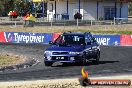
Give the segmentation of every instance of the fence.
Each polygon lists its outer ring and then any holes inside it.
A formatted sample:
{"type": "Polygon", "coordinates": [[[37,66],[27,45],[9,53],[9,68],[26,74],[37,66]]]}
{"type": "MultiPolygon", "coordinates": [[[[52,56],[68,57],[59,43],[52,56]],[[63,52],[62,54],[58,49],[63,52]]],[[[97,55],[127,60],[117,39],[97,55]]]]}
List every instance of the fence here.
{"type": "Polygon", "coordinates": [[[128,19],[129,18],[115,18],[114,16],[114,25],[119,24],[121,24],[129,22],[128,19]]]}
{"type": "MultiPolygon", "coordinates": [[[[49,20],[46,18],[37,18],[37,21],[35,22],[35,26],[52,26],[50,27],[55,26],[78,26],[76,27],[81,26],[85,26],[100,25],[115,25],[128,24],[132,24],[132,20],[130,20],[126,18],[114,18],[114,20],[78,20],[80,19],[74,20],[64,20],[66,19],[61,20],[53,19],[49,20]]],[[[0,25],[6,25],[15,26],[15,27],[20,25],[22,26],[24,22],[22,18],[23,17],[18,17],[17,19],[13,19],[12,21],[7,17],[0,17],[0,25]]]]}

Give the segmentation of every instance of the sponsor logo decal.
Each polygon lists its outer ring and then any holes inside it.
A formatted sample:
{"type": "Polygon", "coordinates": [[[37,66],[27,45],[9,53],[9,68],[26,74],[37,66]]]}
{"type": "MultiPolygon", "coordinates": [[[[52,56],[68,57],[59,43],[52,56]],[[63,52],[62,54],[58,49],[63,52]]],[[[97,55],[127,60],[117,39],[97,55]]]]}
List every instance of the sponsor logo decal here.
{"type": "Polygon", "coordinates": [[[6,40],[7,38],[7,42],[11,42],[12,41],[14,36],[10,33],[8,34],[6,40]]]}
{"type": "Polygon", "coordinates": [[[126,79],[90,79],[88,73],[88,71],[84,71],[84,66],[81,71],[82,77],[79,78],[80,85],[85,86],[130,86],[131,85],[131,81],[126,79]]]}

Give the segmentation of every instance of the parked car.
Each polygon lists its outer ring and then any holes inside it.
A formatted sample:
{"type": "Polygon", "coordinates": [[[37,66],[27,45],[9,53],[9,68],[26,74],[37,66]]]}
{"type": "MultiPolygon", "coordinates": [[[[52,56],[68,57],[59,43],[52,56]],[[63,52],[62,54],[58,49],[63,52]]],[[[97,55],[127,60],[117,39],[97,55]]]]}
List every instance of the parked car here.
{"type": "Polygon", "coordinates": [[[64,33],[57,38],[54,42],[50,42],[51,46],[48,47],[44,52],[44,62],[46,66],[51,66],[54,62],[71,63],[76,63],[85,64],[88,62],[86,61],[91,61],[97,64],[99,62],[100,54],[100,47],[96,40],[95,39],[90,32],[84,33],[78,33],[66,32],[68,33],[64,33]]]}

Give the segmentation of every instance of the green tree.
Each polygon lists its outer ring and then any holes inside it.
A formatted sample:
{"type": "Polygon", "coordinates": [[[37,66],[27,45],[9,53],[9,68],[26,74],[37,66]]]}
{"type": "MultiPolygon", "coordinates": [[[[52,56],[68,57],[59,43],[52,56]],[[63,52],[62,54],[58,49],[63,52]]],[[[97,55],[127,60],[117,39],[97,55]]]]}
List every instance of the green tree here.
{"type": "Polygon", "coordinates": [[[24,13],[31,11],[31,2],[30,2],[26,0],[14,0],[14,10],[18,12],[17,13],[21,16],[26,14],[24,13]]]}
{"type": "Polygon", "coordinates": [[[0,0],[0,14],[1,16],[3,12],[8,14],[9,11],[15,11],[19,14],[17,15],[22,15],[22,14],[27,12],[30,11],[31,6],[31,2],[30,2],[26,0],[0,0]]]}
{"type": "Polygon", "coordinates": [[[6,0],[1,0],[0,3],[0,16],[4,14],[3,13],[6,9],[5,8],[6,0]]]}
{"type": "Polygon", "coordinates": [[[129,12],[128,12],[130,17],[131,15],[132,17],[132,2],[130,2],[128,6],[129,10],[129,12]]]}

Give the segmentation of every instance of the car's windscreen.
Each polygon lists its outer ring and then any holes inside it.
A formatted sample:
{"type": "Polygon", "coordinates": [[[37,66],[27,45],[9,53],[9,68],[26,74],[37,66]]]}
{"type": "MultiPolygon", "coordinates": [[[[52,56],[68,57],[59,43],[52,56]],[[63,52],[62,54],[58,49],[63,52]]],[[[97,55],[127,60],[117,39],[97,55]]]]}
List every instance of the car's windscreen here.
{"type": "Polygon", "coordinates": [[[84,35],[62,35],[60,36],[55,40],[54,44],[61,45],[59,44],[64,45],[80,45],[85,43],[85,39],[84,35]]]}

